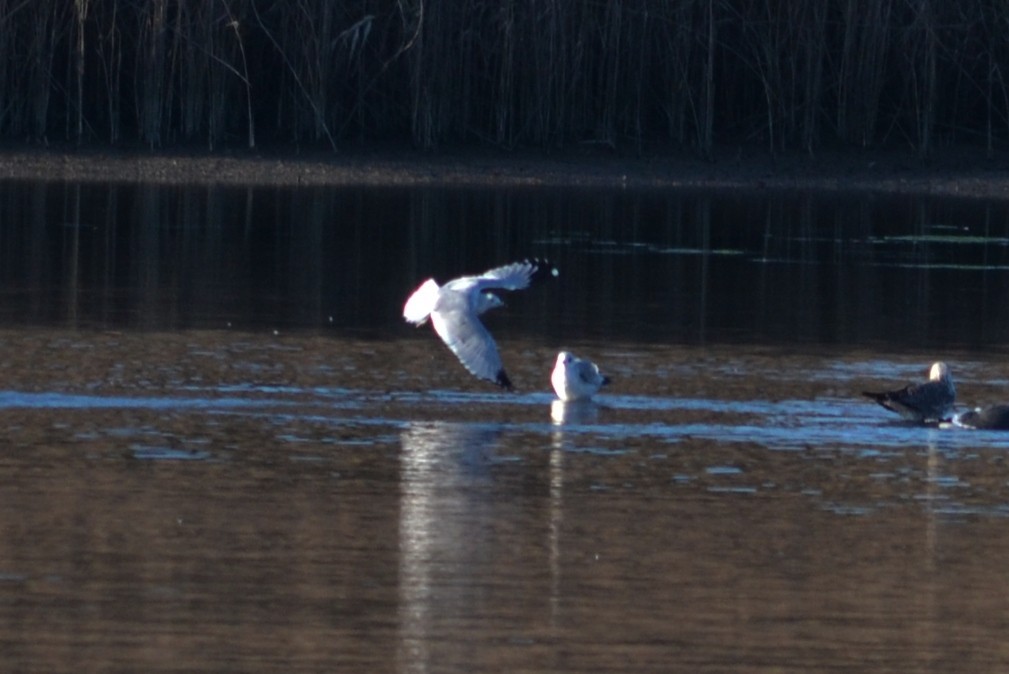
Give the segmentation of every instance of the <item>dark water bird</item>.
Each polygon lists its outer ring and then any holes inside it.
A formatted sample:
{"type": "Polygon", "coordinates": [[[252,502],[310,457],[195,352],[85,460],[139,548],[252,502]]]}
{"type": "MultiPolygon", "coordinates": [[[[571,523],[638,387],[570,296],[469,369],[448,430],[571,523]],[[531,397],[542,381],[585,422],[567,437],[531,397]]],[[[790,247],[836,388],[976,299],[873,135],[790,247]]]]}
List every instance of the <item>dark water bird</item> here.
{"type": "Polygon", "coordinates": [[[998,430],[1009,430],[1009,404],[998,404],[972,410],[956,415],[953,419],[953,425],[975,429],[998,430]]]}
{"type": "Polygon", "coordinates": [[[899,389],[881,392],[861,392],[868,397],[887,409],[901,415],[904,419],[920,423],[949,419],[952,414],[956,396],[955,387],[947,365],[942,362],[936,362],[931,367],[929,381],[916,384],[911,384],[899,389]]]}
{"type": "Polygon", "coordinates": [[[598,366],[590,361],[578,358],[569,352],[563,351],[558,354],[553,372],[551,376],[551,383],[558,397],[563,401],[569,401],[588,400],[605,385],[611,383],[609,377],[602,375],[598,366]]]}
{"type": "Polygon", "coordinates": [[[479,378],[490,381],[508,390],[512,390],[512,383],[504,368],[494,339],[477,316],[505,304],[493,291],[502,290],[511,291],[525,289],[538,280],[559,276],[559,272],[548,260],[526,260],[495,268],[476,276],[465,276],[449,281],[440,287],[434,279],[428,279],[415,290],[407,300],[403,312],[405,320],[418,326],[422,325],[430,318],[435,331],[470,373],[479,378]]]}

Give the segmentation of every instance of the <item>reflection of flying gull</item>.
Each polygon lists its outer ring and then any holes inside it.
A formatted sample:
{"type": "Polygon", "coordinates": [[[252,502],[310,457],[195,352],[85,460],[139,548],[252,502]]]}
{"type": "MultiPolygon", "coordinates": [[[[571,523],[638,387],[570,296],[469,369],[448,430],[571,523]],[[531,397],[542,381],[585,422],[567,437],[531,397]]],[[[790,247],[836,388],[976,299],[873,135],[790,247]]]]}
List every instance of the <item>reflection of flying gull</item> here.
{"type": "Polygon", "coordinates": [[[578,358],[569,352],[563,351],[557,355],[555,367],[551,376],[551,382],[556,393],[562,401],[568,401],[587,400],[603,386],[610,383],[610,379],[600,373],[598,366],[589,361],[578,358]]]}
{"type": "Polygon", "coordinates": [[[979,408],[956,415],[953,419],[954,425],[976,429],[1009,430],[1009,405],[994,405],[984,408],[979,408]]]}
{"type": "Polygon", "coordinates": [[[429,317],[438,335],[473,375],[493,382],[510,391],[513,386],[503,367],[497,347],[491,335],[477,317],[484,312],[503,305],[501,299],[490,290],[520,290],[543,278],[559,276],[558,270],[546,260],[527,260],[492,269],[479,276],[467,276],[455,279],[440,287],[432,278],[426,281],[408,298],[402,314],[407,321],[416,325],[423,325],[429,317]]]}
{"type": "Polygon", "coordinates": [[[931,366],[929,382],[910,384],[900,389],[877,393],[863,391],[863,394],[888,409],[899,414],[905,419],[918,422],[947,420],[952,413],[956,394],[953,382],[946,364],[942,362],[936,362],[931,366]]]}

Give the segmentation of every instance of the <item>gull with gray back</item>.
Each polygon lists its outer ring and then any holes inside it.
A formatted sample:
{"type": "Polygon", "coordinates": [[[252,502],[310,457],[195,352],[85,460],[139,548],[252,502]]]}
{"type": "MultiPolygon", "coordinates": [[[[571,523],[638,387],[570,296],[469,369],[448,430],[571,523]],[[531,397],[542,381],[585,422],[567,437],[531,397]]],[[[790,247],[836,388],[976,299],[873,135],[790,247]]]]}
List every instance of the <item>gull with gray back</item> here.
{"type": "Polygon", "coordinates": [[[610,383],[609,377],[602,375],[597,365],[587,360],[581,359],[566,351],[562,351],[558,354],[553,372],[551,376],[551,383],[558,397],[563,401],[588,400],[604,386],[610,383]]]}
{"type": "Polygon", "coordinates": [[[947,365],[942,362],[936,362],[931,367],[929,381],[916,384],[909,384],[899,389],[881,392],[861,392],[864,396],[868,397],[887,409],[896,413],[906,420],[920,423],[935,422],[949,419],[952,415],[956,396],[955,387],[947,365]]]}
{"type": "Polygon", "coordinates": [[[504,290],[511,291],[525,289],[538,280],[559,276],[559,271],[547,260],[526,260],[495,268],[476,276],[463,276],[439,286],[434,279],[428,279],[411,294],[404,307],[403,314],[406,321],[418,326],[422,325],[430,319],[435,331],[468,371],[476,377],[492,382],[508,390],[512,390],[512,383],[505,370],[495,340],[477,316],[505,304],[494,291],[504,290]]]}

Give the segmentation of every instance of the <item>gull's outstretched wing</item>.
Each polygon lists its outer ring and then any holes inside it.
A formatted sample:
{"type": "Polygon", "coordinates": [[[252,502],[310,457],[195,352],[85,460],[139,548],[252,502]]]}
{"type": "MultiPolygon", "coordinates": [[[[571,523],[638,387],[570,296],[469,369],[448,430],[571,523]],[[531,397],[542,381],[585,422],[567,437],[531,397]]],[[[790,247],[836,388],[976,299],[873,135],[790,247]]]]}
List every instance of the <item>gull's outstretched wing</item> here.
{"type": "Polygon", "coordinates": [[[480,378],[491,381],[508,390],[512,390],[512,384],[504,370],[499,352],[490,333],[473,312],[461,301],[448,308],[440,308],[431,315],[432,323],[436,332],[470,373],[480,378]]]}
{"type": "Polygon", "coordinates": [[[547,260],[534,259],[509,264],[492,269],[476,277],[471,277],[474,284],[480,289],[495,288],[509,290],[520,290],[528,287],[534,282],[559,275],[557,268],[547,260]]]}
{"type": "Polygon", "coordinates": [[[558,270],[549,261],[533,259],[510,264],[492,269],[479,276],[464,276],[450,281],[441,287],[432,279],[425,282],[408,298],[403,311],[404,319],[419,326],[430,319],[437,333],[465,367],[474,375],[510,390],[512,385],[502,365],[501,358],[493,338],[477,316],[504,304],[492,290],[521,290],[539,280],[559,276],[558,270]]]}

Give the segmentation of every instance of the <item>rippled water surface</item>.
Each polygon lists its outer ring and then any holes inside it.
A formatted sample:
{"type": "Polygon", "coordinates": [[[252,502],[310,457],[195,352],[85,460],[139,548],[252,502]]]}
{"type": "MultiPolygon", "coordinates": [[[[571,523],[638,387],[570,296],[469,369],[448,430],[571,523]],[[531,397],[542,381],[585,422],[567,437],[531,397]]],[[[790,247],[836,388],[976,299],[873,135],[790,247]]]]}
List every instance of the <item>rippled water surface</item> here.
{"type": "Polygon", "coordinates": [[[75,188],[49,184],[0,189],[7,226],[0,235],[4,327],[0,328],[0,655],[8,671],[267,671],[466,672],[488,671],[993,672],[1009,667],[1004,627],[1009,616],[1009,433],[910,426],[858,394],[922,379],[931,361],[943,357],[952,369],[962,407],[1008,401],[1009,219],[1002,204],[895,202],[860,195],[826,201],[812,196],[538,193],[350,193],[75,188]],[[427,327],[412,329],[398,315],[406,295],[425,277],[476,271],[524,255],[550,256],[563,270],[557,282],[507,297],[508,306],[487,316],[517,391],[509,395],[470,377],[427,327]],[[549,370],[560,347],[597,360],[615,382],[591,404],[561,404],[549,389],[549,370]]]}

